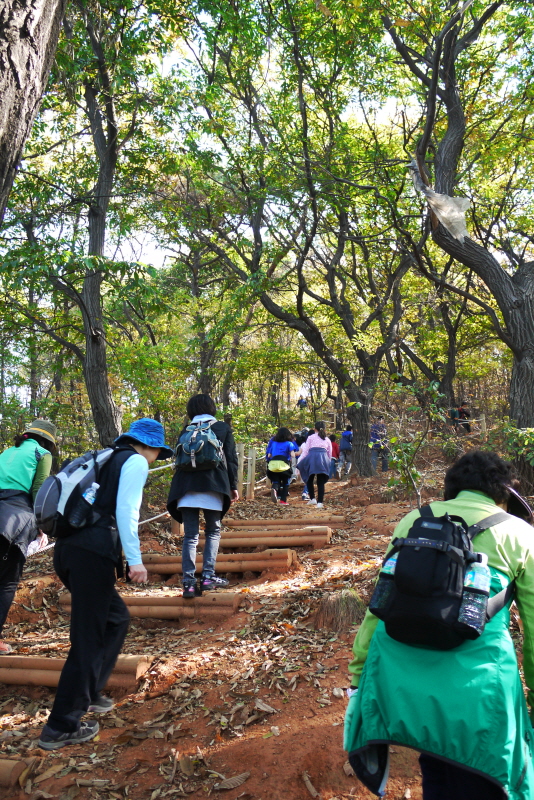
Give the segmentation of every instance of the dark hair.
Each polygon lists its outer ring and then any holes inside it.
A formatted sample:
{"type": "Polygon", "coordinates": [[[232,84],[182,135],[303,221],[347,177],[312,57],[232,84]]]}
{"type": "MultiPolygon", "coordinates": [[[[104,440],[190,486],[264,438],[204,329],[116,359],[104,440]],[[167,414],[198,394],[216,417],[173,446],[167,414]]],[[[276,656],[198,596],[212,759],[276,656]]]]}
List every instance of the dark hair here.
{"type": "Polygon", "coordinates": [[[323,421],[319,421],[315,422],[314,427],[317,433],[320,437],[322,440],[326,439],[326,433],[323,421]]]}
{"type": "Polygon", "coordinates": [[[455,499],[459,492],[463,490],[479,491],[489,496],[498,504],[507,503],[510,496],[509,487],[515,488],[518,483],[515,477],[513,466],[508,462],[503,461],[496,453],[477,450],[473,450],[461,457],[446,473],[444,484],[444,500],[455,499]]]}
{"type": "Polygon", "coordinates": [[[25,440],[32,439],[38,443],[42,447],[48,450],[52,454],[56,451],[56,446],[49,440],[45,438],[31,432],[21,434],[14,436],[14,443],[15,447],[19,447],[25,440]]]}
{"type": "Polygon", "coordinates": [[[292,433],[288,428],[284,427],[280,427],[277,432],[273,438],[273,440],[280,443],[285,442],[292,441],[292,433]]]}
{"type": "Polygon", "coordinates": [[[347,425],[345,430],[348,431],[352,431],[352,425],[348,424],[350,425],[347,425]]]}
{"type": "Polygon", "coordinates": [[[216,405],[212,398],[207,394],[197,394],[189,399],[186,408],[187,415],[192,420],[196,415],[208,414],[214,416],[216,415],[216,405]]]}
{"type": "Polygon", "coordinates": [[[335,442],[337,439],[337,438],[336,434],[332,434],[327,438],[329,438],[331,442],[335,442]]]}

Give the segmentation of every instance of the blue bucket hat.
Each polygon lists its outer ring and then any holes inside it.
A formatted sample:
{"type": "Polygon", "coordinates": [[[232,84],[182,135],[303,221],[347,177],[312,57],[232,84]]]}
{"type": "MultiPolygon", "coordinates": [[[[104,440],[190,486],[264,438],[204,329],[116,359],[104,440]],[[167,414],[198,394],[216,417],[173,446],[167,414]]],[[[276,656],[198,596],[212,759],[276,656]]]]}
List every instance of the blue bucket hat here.
{"type": "Polygon", "coordinates": [[[114,443],[119,444],[127,437],[147,446],[160,449],[158,459],[164,459],[172,457],[174,453],[172,449],[165,445],[165,438],[163,426],[156,420],[149,418],[144,418],[136,421],[130,424],[130,429],[117,438],[114,443]]]}

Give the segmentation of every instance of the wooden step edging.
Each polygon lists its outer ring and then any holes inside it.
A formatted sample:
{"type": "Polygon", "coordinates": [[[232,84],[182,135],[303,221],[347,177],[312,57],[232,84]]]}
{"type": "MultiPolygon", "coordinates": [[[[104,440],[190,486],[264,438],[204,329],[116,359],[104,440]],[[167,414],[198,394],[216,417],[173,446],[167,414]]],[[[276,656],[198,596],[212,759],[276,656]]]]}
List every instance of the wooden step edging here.
{"type": "MultiPolygon", "coordinates": [[[[326,536],[329,540],[333,530],[328,526],[320,526],[294,527],[288,526],[280,528],[268,528],[233,528],[221,531],[221,541],[227,538],[247,537],[267,534],[271,537],[276,536],[326,536]]],[[[199,536],[203,537],[203,531],[199,536]]]]}
{"type": "MultiPolygon", "coordinates": [[[[132,617],[141,618],[172,619],[195,619],[202,616],[217,617],[229,616],[237,612],[244,599],[244,595],[238,592],[234,593],[224,592],[217,593],[213,592],[193,599],[185,599],[180,595],[171,596],[165,595],[122,595],[132,617]]],[[[64,593],[59,600],[64,611],[71,612],[71,601],[69,593],[64,593]]]]}
{"type": "Polygon", "coordinates": [[[225,518],[224,523],[225,527],[236,528],[247,528],[252,529],[261,528],[265,530],[285,528],[286,526],[290,526],[294,528],[300,528],[310,526],[327,526],[333,528],[343,528],[348,526],[343,516],[318,516],[313,517],[293,518],[290,517],[277,519],[261,519],[249,520],[229,518],[225,518]]]}
{"type": "MultiPolygon", "coordinates": [[[[262,571],[271,569],[280,572],[287,571],[292,564],[298,561],[296,551],[289,549],[269,549],[259,553],[247,553],[219,554],[215,566],[215,571],[224,573],[229,572],[262,571]]],[[[148,572],[162,575],[182,573],[182,556],[168,556],[148,554],[144,558],[144,563],[148,572]]],[[[199,554],[196,559],[196,572],[201,572],[203,564],[202,558],[199,554]]]]}
{"type": "MultiPolygon", "coordinates": [[[[28,656],[19,656],[1,655],[0,660],[0,683],[7,684],[44,686],[53,687],[58,685],[59,678],[66,659],[28,656]]],[[[153,659],[145,656],[120,655],[106,686],[108,688],[123,688],[136,689],[139,680],[150,667],[153,659]]]]}
{"type": "Polygon", "coordinates": [[[30,769],[37,759],[34,757],[25,759],[5,758],[0,758],[0,786],[5,787],[14,787],[17,783],[25,771],[30,769]]]}
{"type": "MultiPolygon", "coordinates": [[[[275,537],[259,535],[255,537],[249,537],[227,538],[221,539],[220,546],[224,548],[252,547],[261,546],[266,546],[271,548],[278,547],[283,548],[304,546],[311,545],[315,549],[323,547],[329,543],[329,539],[324,536],[291,536],[293,535],[275,537]]],[[[205,540],[201,539],[199,543],[204,544],[205,540]]]]}

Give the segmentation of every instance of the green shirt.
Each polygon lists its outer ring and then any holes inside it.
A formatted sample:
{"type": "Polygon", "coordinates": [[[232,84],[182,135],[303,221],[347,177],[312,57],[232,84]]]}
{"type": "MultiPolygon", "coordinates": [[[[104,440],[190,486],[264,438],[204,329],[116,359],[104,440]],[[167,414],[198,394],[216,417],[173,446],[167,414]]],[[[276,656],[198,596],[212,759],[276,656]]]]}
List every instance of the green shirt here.
{"type": "Polygon", "coordinates": [[[52,465],[52,456],[49,451],[32,439],[27,439],[18,447],[11,447],[0,454],[0,490],[7,490],[22,491],[32,495],[34,500],[39,488],[50,473],[52,465]]]}
{"type": "MultiPolygon", "coordinates": [[[[487,554],[489,566],[505,574],[511,580],[516,580],[515,600],[524,628],[523,663],[525,681],[528,688],[527,703],[534,708],[534,530],[529,524],[516,517],[487,530],[475,537],[473,545],[475,551],[487,554]]],[[[461,491],[454,500],[432,502],[431,507],[435,516],[441,516],[447,513],[463,517],[469,527],[496,512],[496,503],[485,494],[474,491],[461,491]]],[[[349,666],[353,686],[358,686],[370,643],[379,619],[368,611],[354,641],[353,650],[354,658],[349,666]]],[[[415,519],[420,515],[416,508],[402,519],[396,527],[392,539],[406,536],[415,519]]]]}

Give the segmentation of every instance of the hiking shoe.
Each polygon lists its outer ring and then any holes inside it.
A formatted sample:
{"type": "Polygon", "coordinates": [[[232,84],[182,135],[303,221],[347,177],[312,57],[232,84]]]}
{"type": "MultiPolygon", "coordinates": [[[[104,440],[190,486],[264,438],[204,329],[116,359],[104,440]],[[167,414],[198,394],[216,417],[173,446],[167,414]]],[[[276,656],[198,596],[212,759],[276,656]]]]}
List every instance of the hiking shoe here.
{"type": "Polygon", "coordinates": [[[62,732],[53,730],[47,725],[44,726],[37,746],[45,750],[53,750],[66,746],[79,744],[93,739],[99,733],[99,724],[96,720],[82,721],[80,727],[77,731],[71,732],[62,732]]]}
{"type": "Polygon", "coordinates": [[[309,496],[310,495],[306,492],[303,492],[302,495],[302,500],[305,501],[310,499],[309,496]]]}
{"type": "Polygon", "coordinates": [[[212,590],[225,588],[229,586],[229,581],[225,579],[216,576],[208,578],[202,578],[200,585],[202,591],[208,591],[212,590]]]}
{"type": "Polygon", "coordinates": [[[200,596],[201,593],[198,588],[196,584],[183,584],[183,590],[182,597],[185,599],[193,599],[196,597],[200,596]]]}
{"type": "Polygon", "coordinates": [[[317,503],[317,508],[321,508],[325,507],[323,505],[323,503],[317,503]]]}
{"type": "Polygon", "coordinates": [[[273,483],[271,487],[271,497],[273,501],[273,502],[277,503],[278,501],[278,495],[277,491],[278,489],[278,485],[274,483],[273,483]]]}
{"type": "Polygon", "coordinates": [[[284,505],[287,506],[289,502],[281,500],[279,502],[280,505],[284,505]]]}
{"type": "Polygon", "coordinates": [[[316,499],[312,499],[307,502],[307,505],[317,505],[317,501],[316,499]]]}
{"type": "Polygon", "coordinates": [[[115,705],[112,699],[101,694],[99,694],[96,701],[91,703],[88,708],[88,712],[99,713],[106,713],[113,709],[115,705]]]}

